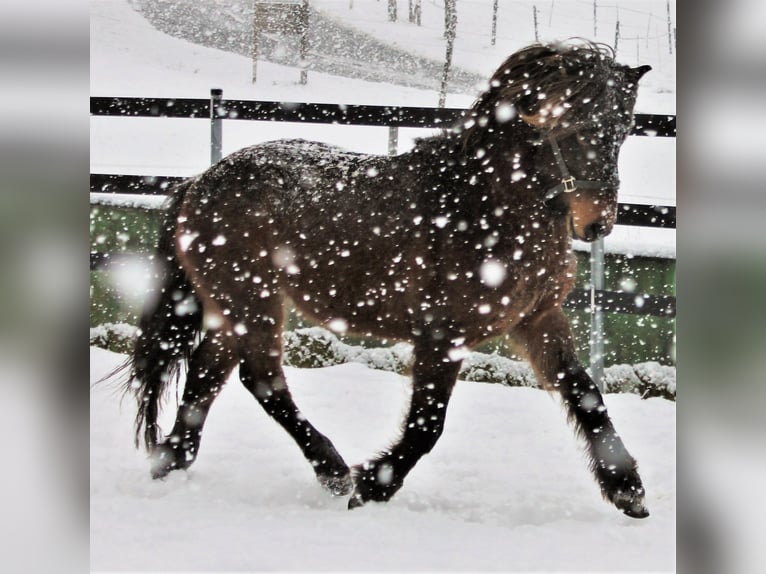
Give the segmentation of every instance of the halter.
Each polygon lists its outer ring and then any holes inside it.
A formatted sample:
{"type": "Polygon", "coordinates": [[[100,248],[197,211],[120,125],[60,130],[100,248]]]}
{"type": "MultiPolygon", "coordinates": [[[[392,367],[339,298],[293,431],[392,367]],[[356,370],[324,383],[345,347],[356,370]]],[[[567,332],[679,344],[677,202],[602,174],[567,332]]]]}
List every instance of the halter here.
{"type": "Polygon", "coordinates": [[[610,181],[582,180],[575,179],[570,173],[568,169],[556,139],[552,136],[548,136],[548,138],[553,154],[562,176],[560,183],[552,187],[546,192],[545,197],[546,201],[554,198],[562,193],[571,193],[578,189],[605,189],[615,184],[615,180],[610,181]]]}

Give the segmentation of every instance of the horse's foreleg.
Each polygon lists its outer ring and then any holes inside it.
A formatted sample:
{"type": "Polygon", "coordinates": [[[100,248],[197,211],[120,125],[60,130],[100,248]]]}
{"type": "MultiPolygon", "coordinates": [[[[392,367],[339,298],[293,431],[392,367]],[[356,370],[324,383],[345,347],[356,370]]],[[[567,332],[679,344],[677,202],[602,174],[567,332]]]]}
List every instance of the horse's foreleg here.
{"type": "Polygon", "coordinates": [[[240,351],[242,359],[240,365],[240,378],[243,384],[253,395],[266,412],[284,428],[296,442],[306,458],[310,462],[321,485],[335,495],[344,495],[349,493],[352,487],[349,468],[330,440],[313,426],[297,407],[287,386],[281,363],[281,332],[279,322],[271,320],[281,314],[281,310],[273,309],[272,313],[266,315],[252,314],[248,326],[248,333],[240,338],[240,351]]]}
{"type": "Polygon", "coordinates": [[[223,333],[210,331],[206,335],[191,357],[182,399],[178,409],[174,427],[165,441],[155,447],[150,455],[151,463],[151,473],[154,478],[162,478],[172,470],[188,468],[194,461],[198,453],[203,427],[211,405],[223,387],[236,362],[231,341],[223,333]]]}
{"type": "Polygon", "coordinates": [[[401,487],[405,477],[421,457],[431,451],[443,431],[447,407],[460,367],[460,362],[451,361],[447,354],[448,347],[444,342],[429,340],[416,341],[414,351],[413,388],[410,406],[401,437],[397,443],[377,457],[354,468],[355,491],[349,502],[349,508],[355,508],[369,501],[388,501],[401,487]]]}
{"type": "Polygon", "coordinates": [[[603,496],[626,514],[636,518],[643,518],[649,514],[644,504],[645,493],[635,460],[628,452],[610,420],[600,392],[577,358],[568,321],[560,308],[554,308],[530,319],[524,326],[513,333],[513,337],[525,351],[537,375],[546,389],[558,391],[561,395],[568,415],[578,434],[585,439],[591,468],[601,488],[603,496]]]}

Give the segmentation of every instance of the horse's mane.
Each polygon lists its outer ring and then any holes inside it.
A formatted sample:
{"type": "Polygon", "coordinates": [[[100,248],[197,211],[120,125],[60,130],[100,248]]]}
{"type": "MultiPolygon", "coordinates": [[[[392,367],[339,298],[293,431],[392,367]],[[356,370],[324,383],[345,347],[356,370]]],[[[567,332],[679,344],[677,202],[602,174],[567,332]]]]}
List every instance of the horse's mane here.
{"type": "Polygon", "coordinates": [[[597,101],[606,88],[615,68],[614,51],[610,46],[579,39],[571,39],[564,43],[534,44],[515,52],[500,65],[489,81],[489,88],[478,97],[466,115],[446,132],[461,134],[464,150],[480,145],[485,137],[496,138],[498,128],[503,129],[504,125],[496,125],[494,130],[486,130],[488,124],[520,125],[519,118],[524,117],[528,124],[532,124],[552,135],[586,117],[593,103],[597,101]]]}
{"type": "Polygon", "coordinates": [[[594,96],[604,88],[614,64],[614,52],[610,46],[582,40],[576,43],[534,44],[514,53],[504,61],[490,79],[490,89],[475,102],[474,109],[479,109],[494,96],[501,94],[505,99],[509,99],[520,107],[519,112],[529,114],[535,111],[535,101],[558,95],[563,100],[581,92],[583,96],[594,96]]]}

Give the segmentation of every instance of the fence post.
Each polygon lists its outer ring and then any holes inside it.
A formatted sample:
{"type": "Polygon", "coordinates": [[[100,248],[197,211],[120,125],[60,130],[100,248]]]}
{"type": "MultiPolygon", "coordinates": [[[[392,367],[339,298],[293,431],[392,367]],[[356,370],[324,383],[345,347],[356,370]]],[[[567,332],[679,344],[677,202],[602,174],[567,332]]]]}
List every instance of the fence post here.
{"type": "Polygon", "coordinates": [[[601,237],[591,244],[591,315],[590,338],[590,364],[592,378],[599,390],[603,393],[605,389],[604,380],[604,323],[602,306],[596,302],[596,291],[604,289],[604,241],[601,237]]]}
{"type": "Polygon", "coordinates": [[[300,23],[299,27],[300,33],[300,64],[301,68],[300,73],[300,84],[303,85],[307,84],[308,78],[308,72],[309,24],[309,0],[304,0],[301,6],[299,14],[300,23]]]}
{"type": "Polygon", "coordinates": [[[259,32],[258,11],[258,7],[254,5],[253,24],[253,41],[251,49],[252,69],[251,81],[255,85],[257,77],[257,66],[259,51],[259,32]]]}
{"type": "Polygon", "coordinates": [[[397,155],[398,151],[398,126],[389,126],[388,149],[388,154],[392,156],[397,155]]]}
{"type": "Polygon", "coordinates": [[[218,112],[223,96],[223,90],[214,88],[210,92],[210,111],[211,129],[210,152],[210,158],[211,165],[216,163],[222,159],[222,120],[218,112]]]}

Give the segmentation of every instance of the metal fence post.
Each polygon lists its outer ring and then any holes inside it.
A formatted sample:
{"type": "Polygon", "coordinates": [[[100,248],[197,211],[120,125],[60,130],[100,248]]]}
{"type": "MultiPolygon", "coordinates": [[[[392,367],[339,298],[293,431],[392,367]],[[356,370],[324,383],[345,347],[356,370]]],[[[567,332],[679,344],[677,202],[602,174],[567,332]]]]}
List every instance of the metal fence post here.
{"type": "Polygon", "coordinates": [[[257,67],[259,51],[259,30],[257,17],[257,9],[255,9],[253,17],[253,43],[251,49],[252,70],[251,79],[252,83],[255,84],[257,79],[257,67]]]}
{"type": "Polygon", "coordinates": [[[210,151],[211,165],[216,163],[222,159],[222,119],[219,114],[219,111],[223,97],[223,90],[214,88],[210,92],[210,110],[211,130],[210,151]]]}
{"type": "Polygon", "coordinates": [[[591,302],[590,349],[590,363],[592,379],[600,391],[604,393],[604,327],[603,310],[601,304],[597,303],[596,292],[604,289],[604,242],[602,237],[591,244],[591,302]]]}
{"type": "Polygon", "coordinates": [[[398,151],[398,126],[389,126],[388,150],[388,154],[392,156],[397,155],[398,151]]]}

